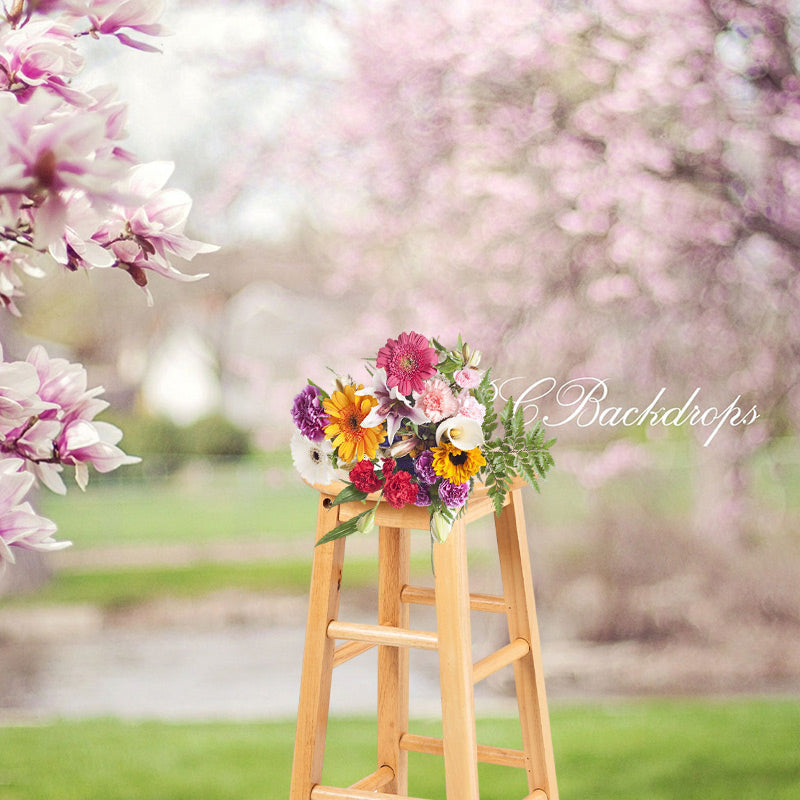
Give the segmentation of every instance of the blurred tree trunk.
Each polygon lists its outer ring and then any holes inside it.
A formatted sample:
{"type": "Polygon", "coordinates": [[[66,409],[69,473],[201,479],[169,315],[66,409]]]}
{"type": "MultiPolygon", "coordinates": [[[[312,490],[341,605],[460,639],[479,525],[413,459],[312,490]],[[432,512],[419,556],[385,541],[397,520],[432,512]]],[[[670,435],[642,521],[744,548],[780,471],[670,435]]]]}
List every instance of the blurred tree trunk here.
{"type": "Polygon", "coordinates": [[[708,448],[696,447],[692,528],[699,541],[729,553],[743,548],[753,532],[748,530],[748,522],[751,518],[752,492],[742,454],[722,441],[715,440],[708,448]]]}

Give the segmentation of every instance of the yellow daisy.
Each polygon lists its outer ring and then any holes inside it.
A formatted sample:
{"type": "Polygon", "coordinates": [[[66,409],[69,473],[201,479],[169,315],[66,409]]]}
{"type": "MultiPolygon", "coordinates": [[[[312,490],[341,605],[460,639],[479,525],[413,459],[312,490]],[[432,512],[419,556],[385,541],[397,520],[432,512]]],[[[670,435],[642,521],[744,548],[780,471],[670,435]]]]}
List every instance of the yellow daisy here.
{"type": "Polygon", "coordinates": [[[433,455],[432,467],[435,473],[453,483],[464,483],[477,473],[486,463],[485,459],[478,447],[465,451],[461,450],[449,443],[444,443],[439,446],[431,448],[433,455]]]}
{"type": "Polygon", "coordinates": [[[369,428],[362,427],[361,423],[377,403],[377,398],[370,396],[358,396],[354,393],[363,389],[363,385],[348,385],[343,387],[343,391],[334,391],[329,399],[323,399],[323,406],[330,419],[330,423],[324,428],[325,438],[332,440],[332,446],[338,449],[339,462],[347,463],[362,459],[365,455],[370,459],[374,458],[379,444],[384,438],[384,424],[369,428]]]}

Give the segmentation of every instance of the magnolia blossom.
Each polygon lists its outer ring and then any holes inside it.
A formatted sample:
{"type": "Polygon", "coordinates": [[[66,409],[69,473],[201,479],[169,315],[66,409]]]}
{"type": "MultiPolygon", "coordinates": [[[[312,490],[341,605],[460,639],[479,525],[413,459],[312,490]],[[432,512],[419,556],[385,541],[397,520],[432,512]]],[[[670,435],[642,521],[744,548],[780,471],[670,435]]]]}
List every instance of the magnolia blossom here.
{"type": "Polygon", "coordinates": [[[52,258],[58,263],[72,271],[82,268],[101,268],[113,266],[116,262],[114,255],[92,238],[101,222],[101,218],[84,195],[72,193],[67,198],[67,217],[62,236],[49,244],[48,251],[52,258]]]}
{"type": "Polygon", "coordinates": [[[189,239],[183,232],[192,203],[191,198],[181,190],[163,188],[175,168],[172,162],[153,162],[132,167],[121,187],[129,196],[145,198],[140,204],[123,205],[112,210],[109,220],[93,237],[114,254],[120,267],[127,269],[136,283],[144,288],[147,283],[146,269],[170,278],[185,281],[193,281],[206,277],[207,273],[186,276],[170,264],[169,257],[176,256],[188,261],[198,254],[219,250],[217,246],[189,239]]]}
{"type": "Polygon", "coordinates": [[[30,263],[25,257],[15,250],[10,243],[0,240],[0,303],[11,313],[15,316],[22,316],[14,300],[23,296],[22,283],[19,273],[21,272],[32,277],[42,278],[45,272],[40,268],[30,263]]]}
{"type": "MultiPolygon", "coordinates": [[[[76,47],[77,37],[111,35],[128,46],[144,50],[156,49],[130,37],[128,31],[156,37],[167,33],[158,21],[164,7],[160,0],[23,0],[5,4],[0,21],[0,306],[19,316],[16,300],[23,295],[21,275],[44,276],[32,257],[45,252],[68,270],[117,267],[128,272],[141,287],[147,284],[145,269],[186,281],[204,276],[183,276],[168,260],[173,257],[186,259],[217,248],[188,239],[183,232],[192,200],[185,193],[164,187],[173,167],[162,163],[136,166],[136,159],[118,144],[125,134],[126,107],[117,100],[114,86],[84,91],[77,81],[85,60],[76,47]]],[[[67,491],[61,476],[65,465],[73,466],[77,483],[83,490],[88,482],[90,464],[101,473],[139,461],[117,447],[123,433],[114,426],[94,418],[109,405],[100,398],[103,387],[88,388],[85,368],[58,358],[51,359],[42,347],[33,347],[25,361],[5,362],[0,348],[0,562],[14,562],[11,545],[47,551],[68,545],[52,540],[55,524],[37,515],[23,498],[37,480],[59,494],[67,491]]]]}
{"type": "Polygon", "coordinates": [[[125,45],[141,50],[158,52],[158,48],[131,38],[120,30],[125,28],[148,35],[157,36],[167,35],[168,31],[165,27],[157,22],[164,10],[163,0],[96,0],[87,4],[88,15],[92,25],[91,33],[108,34],[113,35],[125,45]]]}
{"type": "Polygon", "coordinates": [[[33,21],[4,35],[0,52],[0,89],[13,92],[22,99],[32,88],[42,87],[76,105],[85,105],[89,98],[83,93],[71,87],[68,81],[83,68],[84,60],[74,45],[74,36],[69,26],[45,19],[33,21]]]}
{"type": "Polygon", "coordinates": [[[121,431],[114,426],[93,418],[109,405],[98,397],[104,391],[102,387],[87,388],[87,376],[84,367],[59,358],[51,359],[42,346],[34,346],[24,362],[0,363],[0,451],[20,458],[24,468],[51,490],[62,494],[67,490],[60,475],[65,464],[74,466],[76,482],[83,489],[88,483],[88,467],[91,463],[99,472],[107,472],[125,464],[137,463],[139,459],[126,454],[116,446],[122,437],[121,431]]]}
{"type": "MultiPolygon", "coordinates": [[[[4,15],[7,25],[0,26],[0,242],[15,245],[19,259],[28,264],[31,250],[48,251],[57,262],[71,270],[116,267],[128,272],[138,285],[146,287],[148,269],[177,280],[197,280],[205,275],[185,276],[169,262],[174,257],[190,260],[195,254],[211,252],[217,247],[188,239],[183,231],[192,200],[182,190],[164,188],[173,166],[162,164],[136,166],[136,158],[117,143],[125,134],[126,106],[117,100],[114,86],[83,90],[77,81],[85,60],[75,47],[76,37],[113,35],[126,45],[145,50],[156,49],[129,37],[125,30],[157,37],[167,32],[158,21],[165,4],[151,0],[45,0],[35,3],[15,3],[4,15]]],[[[18,315],[16,300],[23,294],[18,274],[0,264],[0,305],[18,315]]]]}
{"type": "Polygon", "coordinates": [[[141,458],[127,455],[115,445],[122,439],[122,431],[114,425],[99,421],[91,422],[79,419],[66,424],[55,443],[55,450],[62,463],[74,465],[76,481],[81,489],[85,489],[89,478],[88,467],[90,463],[99,473],[105,473],[124,465],[139,463],[141,458]]]}
{"type": "Polygon", "coordinates": [[[74,465],[76,482],[83,489],[88,483],[88,464],[92,464],[100,473],[110,471],[121,465],[137,463],[141,459],[127,455],[116,446],[123,434],[114,426],[104,422],[94,421],[94,417],[109,405],[97,397],[105,391],[102,386],[87,389],[87,375],[83,366],[58,358],[51,359],[42,346],[36,346],[29,353],[27,361],[35,367],[40,383],[38,394],[42,399],[51,403],[53,407],[41,415],[41,420],[31,427],[31,434],[43,429],[47,423],[59,425],[54,436],[52,428],[47,432],[47,441],[51,442],[53,461],[42,458],[37,459],[35,473],[50,488],[59,492],[65,491],[59,475],[62,464],[74,465]]]}
{"type": "Polygon", "coordinates": [[[81,364],[73,363],[61,358],[50,358],[43,346],[37,345],[29,351],[26,362],[34,366],[39,381],[38,396],[51,404],[51,410],[41,415],[45,419],[61,419],[67,422],[80,418],[90,419],[108,407],[107,401],[96,399],[105,391],[102,386],[87,389],[88,377],[85,369],[81,364]]]}
{"type": "Polygon", "coordinates": [[[16,167],[13,184],[2,187],[17,197],[12,209],[30,222],[33,229],[32,245],[42,250],[62,237],[67,219],[67,205],[71,190],[81,192],[93,207],[104,207],[121,196],[114,183],[124,175],[128,166],[103,151],[102,146],[105,141],[106,122],[102,114],[85,111],[78,115],[59,115],[55,113],[56,100],[44,95],[38,96],[25,105],[20,105],[11,97],[0,95],[0,132],[16,167]]]}
{"type": "Polygon", "coordinates": [[[23,465],[22,460],[15,458],[5,458],[0,461],[0,564],[14,563],[15,559],[11,547],[15,546],[26,549],[42,551],[56,550],[68,547],[71,543],[67,541],[56,542],[51,535],[56,531],[55,523],[36,514],[28,502],[23,500],[33,486],[34,477],[28,473],[20,471],[23,465]]]}
{"type": "Polygon", "coordinates": [[[41,414],[51,408],[51,404],[45,403],[38,395],[39,380],[34,367],[24,362],[7,363],[3,361],[2,345],[0,343],[0,436],[3,436],[22,425],[30,418],[41,414]]]}

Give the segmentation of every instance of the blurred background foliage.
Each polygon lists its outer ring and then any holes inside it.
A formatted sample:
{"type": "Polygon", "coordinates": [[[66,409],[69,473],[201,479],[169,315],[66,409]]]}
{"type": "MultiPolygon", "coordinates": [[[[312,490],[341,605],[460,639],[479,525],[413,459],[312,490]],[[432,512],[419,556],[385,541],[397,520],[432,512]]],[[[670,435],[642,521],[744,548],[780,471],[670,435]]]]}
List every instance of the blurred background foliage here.
{"type": "Polygon", "coordinates": [[[285,456],[291,399],[308,377],[323,383],[333,369],[361,376],[359,361],[401,330],[415,329],[452,342],[460,330],[499,377],[605,378],[611,405],[643,407],[665,386],[665,405],[680,405],[700,386],[700,407],[756,404],[761,417],[754,425],[724,428],[707,448],[705,430],[565,426],[557,430],[556,473],[528,506],[543,610],[559,631],[585,641],[706,647],[707,666],[744,648],[759,654],[738,676],[749,686],[798,680],[800,615],[800,391],[800,87],[797,9],[785,0],[600,0],[596,2],[272,2],[170,2],[166,22],[176,33],[153,60],[109,47],[92,77],[118,82],[131,104],[130,147],[142,157],[176,160],[175,182],[195,197],[191,235],[223,245],[195,266],[211,275],[197,284],[151,283],[156,305],[149,309],[135,287],[96,270],[86,276],[54,272],[47,281],[28,281],[22,321],[0,320],[6,355],[22,356],[34,340],[86,363],[92,382],[105,384],[126,451],[146,458],[51,511],[75,545],[143,541],[159,530],[162,541],[261,536],[291,540],[314,521],[285,456]],[[91,497],[102,506],[128,508],[133,534],[102,517],[94,533],[87,530],[91,497]],[[230,510],[204,529],[199,494],[230,510]],[[167,527],[141,519],[140,510],[157,510],[167,527]],[[226,498],[254,516],[235,522],[226,498]]]}

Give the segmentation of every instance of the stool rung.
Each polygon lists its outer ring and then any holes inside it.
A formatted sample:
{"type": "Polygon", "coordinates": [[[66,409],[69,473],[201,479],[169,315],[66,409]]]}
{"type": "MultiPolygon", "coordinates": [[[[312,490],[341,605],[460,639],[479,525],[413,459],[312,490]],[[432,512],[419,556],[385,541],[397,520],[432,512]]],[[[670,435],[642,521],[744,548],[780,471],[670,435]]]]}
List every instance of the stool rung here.
{"type": "Polygon", "coordinates": [[[335,648],[334,652],[333,667],[337,667],[362,653],[372,649],[375,645],[370,643],[350,641],[335,648]]]}
{"type": "Polygon", "coordinates": [[[377,770],[349,787],[351,789],[374,791],[380,790],[393,780],[395,773],[393,769],[387,765],[381,765],[377,770]]]}
{"type": "Polygon", "coordinates": [[[328,623],[327,632],[328,638],[363,642],[400,647],[413,647],[432,650],[438,649],[438,637],[436,633],[412,630],[388,626],[352,623],[334,620],[328,623]]]}
{"type": "Polygon", "coordinates": [[[523,800],[548,800],[548,796],[545,791],[541,789],[538,789],[533,792],[524,798],[523,800]]]}
{"type": "Polygon", "coordinates": [[[312,788],[310,796],[311,800],[420,800],[422,799],[392,794],[360,790],[349,788],[341,788],[319,785],[317,785],[312,788]]]}
{"type": "MultiPolygon", "coordinates": [[[[483,745],[477,745],[478,761],[486,763],[522,768],[526,768],[526,757],[524,751],[483,745]]],[[[437,755],[443,755],[444,751],[442,739],[438,738],[406,733],[400,737],[400,746],[401,750],[437,755]]]]}
{"type": "Polygon", "coordinates": [[[473,665],[473,683],[477,683],[502,668],[527,655],[530,651],[530,645],[525,639],[517,638],[516,639],[473,665]]]}
{"type": "MultiPolygon", "coordinates": [[[[505,613],[507,609],[504,598],[492,595],[474,593],[470,595],[470,609],[495,613],[505,613]]],[[[434,589],[405,585],[401,591],[401,599],[404,603],[435,606],[435,593],[434,589]]]]}

